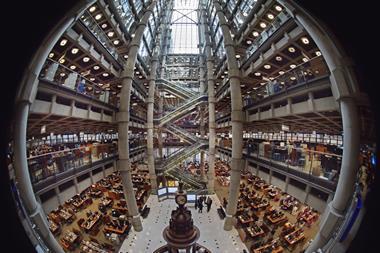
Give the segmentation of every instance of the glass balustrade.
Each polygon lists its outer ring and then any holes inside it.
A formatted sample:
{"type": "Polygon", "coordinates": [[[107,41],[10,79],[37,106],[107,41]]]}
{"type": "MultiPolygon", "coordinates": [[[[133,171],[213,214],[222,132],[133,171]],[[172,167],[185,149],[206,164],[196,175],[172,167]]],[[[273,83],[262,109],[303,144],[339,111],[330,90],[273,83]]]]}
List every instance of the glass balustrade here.
{"type": "Polygon", "coordinates": [[[261,100],[268,97],[275,95],[281,92],[289,90],[295,87],[306,85],[311,82],[318,79],[326,77],[329,75],[329,72],[325,62],[322,56],[317,56],[287,71],[280,71],[280,74],[272,78],[258,87],[254,87],[251,94],[247,94],[244,98],[244,105],[247,106],[253,105],[257,103],[261,100]]]}
{"type": "Polygon", "coordinates": [[[130,6],[128,0],[114,0],[113,3],[115,5],[117,13],[125,26],[126,29],[129,30],[134,21],[134,15],[130,6]]]}
{"type": "Polygon", "coordinates": [[[113,96],[108,89],[108,85],[93,82],[88,78],[84,75],[80,74],[60,63],[48,58],[45,63],[40,74],[40,79],[46,80],[57,85],[65,87],[76,92],[101,101],[109,104],[116,105],[116,96],[113,96]]]}
{"type": "Polygon", "coordinates": [[[125,63],[124,62],[121,57],[120,58],[118,54],[115,47],[114,47],[112,42],[101,27],[98,24],[91,14],[87,11],[85,11],[81,17],[80,19],[82,22],[92,33],[106,49],[115,59],[115,60],[120,61],[121,64],[125,63]]]}
{"type": "Polygon", "coordinates": [[[264,42],[268,40],[270,36],[280,28],[284,23],[290,19],[290,15],[284,10],[284,11],[278,14],[278,15],[271,24],[267,26],[267,27],[252,43],[252,44],[246,51],[245,58],[244,56],[243,62],[248,60],[251,55],[257,51],[264,42]]]}

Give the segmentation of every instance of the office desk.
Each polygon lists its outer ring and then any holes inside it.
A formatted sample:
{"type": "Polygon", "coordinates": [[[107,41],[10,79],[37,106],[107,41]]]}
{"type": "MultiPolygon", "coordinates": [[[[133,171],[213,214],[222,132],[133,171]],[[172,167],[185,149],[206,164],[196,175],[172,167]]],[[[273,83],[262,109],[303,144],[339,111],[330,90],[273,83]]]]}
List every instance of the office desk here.
{"type": "Polygon", "coordinates": [[[252,238],[256,238],[257,237],[265,234],[265,233],[262,228],[258,226],[255,223],[254,226],[250,227],[248,227],[246,228],[247,232],[252,238]]]}
{"type": "Polygon", "coordinates": [[[238,216],[238,221],[244,225],[246,224],[254,221],[253,217],[249,216],[249,215],[244,213],[244,214],[238,216]]]}
{"type": "Polygon", "coordinates": [[[272,224],[278,224],[280,223],[288,220],[286,216],[283,213],[281,216],[277,217],[274,218],[272,215],[268,215],[267,218],[271,223],[272,224]]]}
{"type": "Polygon", "coordinates": [[[262,253],[269,249],[271,249],[270,253],[282,253],[284,250],[282,246],[278,245],[275,245],[278,243],[275,241],[271,241],[271,242],[253,250],[253,253],[262,253]]]}
{"type": "Polygon", "coordinates": [[[106,225],[104,228],[105,231],[118,234],[121,235],[125,233],[129,226],[128,224],[125,224],[123,228],[121,229],[119,229],[119,228],[106,225]]]}
{"type": "Polygon", "coordinates": [[[285,241],[291,246],[301,241],[301,240],[305,239],[305,236],[303,232],[302,228],[299,228],[289,234],[284,236],[285,241]]]}
{"type": "Polygon", "coordinates": [[[99,221],[102,216],[102,214],[100,213],[93,215],[89,217],[86,221],[81,224],[81,227],[85,229],[86,232],[91,230],[95,224],[99,221]]]}

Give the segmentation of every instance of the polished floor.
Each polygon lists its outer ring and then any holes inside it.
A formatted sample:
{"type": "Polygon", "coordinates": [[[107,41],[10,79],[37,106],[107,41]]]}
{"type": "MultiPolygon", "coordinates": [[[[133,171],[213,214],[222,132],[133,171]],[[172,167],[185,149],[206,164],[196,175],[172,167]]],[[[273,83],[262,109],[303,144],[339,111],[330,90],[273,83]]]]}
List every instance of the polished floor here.
{"type": "MultiPolygon", "coordinates": [[[[163,230],[169,223],[171,212],[177,206],[174,199],[169,199],[159,202],[157,196],[151,195],[146,203],[151,209],[150,213],[146,219],[143,219],[143,231],[138,233],[132,229],[120,248],[119,253],[145,253],[152,252],[161,246],[166,244],[163,238],[162,233],[163,230]]],[[[194,223],[200,230],[200,236],[198,243],[206,247],[213,252],[224,253],[243,252],[243,249],[247,250],[246,246],[240,240],[237,230],[227,231],[223,229],[223,220],[220,219],[217,213],[217,209],[220,205],[220,201],[216,195],[210,195],[213,201],[209,214],[205,208],[203,209],[203,213],[199,213],[194,208],[194,204],[189,204],[187,205],[193,216],[194,223]]]]}

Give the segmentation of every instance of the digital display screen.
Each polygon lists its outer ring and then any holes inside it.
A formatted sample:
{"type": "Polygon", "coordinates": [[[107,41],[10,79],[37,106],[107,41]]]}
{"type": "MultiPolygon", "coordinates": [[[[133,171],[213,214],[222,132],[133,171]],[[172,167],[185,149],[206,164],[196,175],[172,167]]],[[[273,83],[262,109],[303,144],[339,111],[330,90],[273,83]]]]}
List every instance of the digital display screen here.
{"type": "Polygon", "coordinates": [[[376,166],[376,157],[377,156],[373,155],[371,157],[371,162],[373,166],[376,166]]]}
{"type": "Polygon", "coordinates": [[[188,202],[195,202],[196,198],[196,195],[194,194],[188,194],[187,197],[188,202]]]}
{"type": "Polygon", "coordinates": [[[166,188],[161,188],[163,189],[158,189],[158,196],[161,196],[166,194],[166,188]]]}
{"type": "Polygon", "coordinates": [[[177,187],[168,187],[167,190],[168,188],[168,193],[175,193],[177,191],[177,187]]]}

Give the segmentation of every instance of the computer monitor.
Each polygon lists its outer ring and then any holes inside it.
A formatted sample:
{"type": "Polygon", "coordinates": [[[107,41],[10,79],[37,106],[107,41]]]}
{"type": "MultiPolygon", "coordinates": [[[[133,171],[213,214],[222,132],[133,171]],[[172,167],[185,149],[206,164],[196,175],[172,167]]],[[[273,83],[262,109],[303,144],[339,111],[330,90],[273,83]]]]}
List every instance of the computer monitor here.
{"type": "Polygon", "coordinates": [[[172,193],[176,193],[177,191],[177,187],[168,187],[167,190],[168,188],[168,193],[171,194],[172,193]]]}
{"type": "Polygon", "coordinates": [[[187,201],[190,203],[192,203],[196,201],[196,195],[194,194],[187,194],[187,201]]]}
{"type": "Polygon", "coordinates": [[[166,195],[167,191],[167,190],[166,186],[165,188],[158,189],[158,196],[161,196],[166,195]]]}

